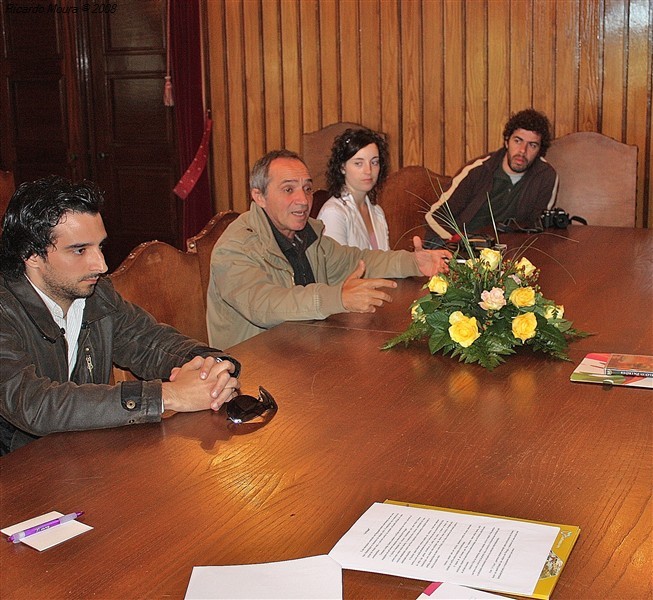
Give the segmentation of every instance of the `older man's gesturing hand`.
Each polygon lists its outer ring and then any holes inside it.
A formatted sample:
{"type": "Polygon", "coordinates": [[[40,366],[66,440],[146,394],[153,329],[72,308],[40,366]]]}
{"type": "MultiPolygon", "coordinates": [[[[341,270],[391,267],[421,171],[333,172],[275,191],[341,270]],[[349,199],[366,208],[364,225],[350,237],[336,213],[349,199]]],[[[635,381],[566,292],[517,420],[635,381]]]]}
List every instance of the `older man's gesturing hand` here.
{"type": "Polygon", "coordinates": [[[345,280],[342,287],[342,300],[344,308],[349,312],[368,313],[372,313],[386,302],[391,302],[392,298],[389,294],[382,290],[382,288],[397,288],[396,282],[386,279],[363,279],[365,268],[365,263],[361,260],[356,268],[345,280]]]}

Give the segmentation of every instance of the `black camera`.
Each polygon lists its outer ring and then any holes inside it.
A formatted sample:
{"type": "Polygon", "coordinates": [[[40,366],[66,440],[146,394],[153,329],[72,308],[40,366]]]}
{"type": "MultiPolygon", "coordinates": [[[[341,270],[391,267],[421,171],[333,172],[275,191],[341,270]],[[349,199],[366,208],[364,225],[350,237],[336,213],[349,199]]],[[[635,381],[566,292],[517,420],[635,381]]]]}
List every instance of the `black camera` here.
{"type": "Polygon", "coordinates": [[[549,209],[543,211],[541,218],[542,228],[551,228],[553,227],[563,229],[568,227],[571,223],[570,215],[560,208],[555,208],[549,209]]]}

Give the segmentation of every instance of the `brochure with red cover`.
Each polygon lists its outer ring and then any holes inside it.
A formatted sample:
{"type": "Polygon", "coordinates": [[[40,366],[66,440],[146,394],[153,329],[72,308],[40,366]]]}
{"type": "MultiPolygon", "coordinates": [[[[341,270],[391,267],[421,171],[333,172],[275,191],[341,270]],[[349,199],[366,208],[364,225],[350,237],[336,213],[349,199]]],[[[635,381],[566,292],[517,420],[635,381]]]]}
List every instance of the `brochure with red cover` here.
{"type": "Polygon", "coordinates": [[[589,353],[581,362],[571,375],[569,379],[573,382],[594,383],[606,385],[613,385],[631,387],[640,387],[653,389],[653,376],[613,374],[610,375],[606,374],[606,367],[612,355],[611,353],[589,353]]]}
{"type": "Polygon", "coordinates": [[[605,370],[605,375],[623,375],[634,376],[653,377],[653,356],[645,355],[640,355],[622,354],[612,353],[606,365],[605,370]]]}

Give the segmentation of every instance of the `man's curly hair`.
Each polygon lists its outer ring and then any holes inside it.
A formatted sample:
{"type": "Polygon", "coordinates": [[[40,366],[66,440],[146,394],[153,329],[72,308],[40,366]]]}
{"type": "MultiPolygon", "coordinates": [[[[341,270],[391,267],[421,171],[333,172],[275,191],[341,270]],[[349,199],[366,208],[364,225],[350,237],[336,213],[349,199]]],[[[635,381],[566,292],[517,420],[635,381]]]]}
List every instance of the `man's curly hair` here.
{"type": "Polygon", "coordinates": [[[541,138],[539,156],[544,157],[551,144],[551,124],[545,115],[531,108],[512,114],[505,126],[503,133],[504,140],[508,141],[512,134],[518,129],[523,129],[540,134],[541,138]]]}
{"type": "Polygon", "coordinates": [[[376,205],[376,198],[389,172],[389,160],[388,145],[384,135],[366,128],[354,129],[349,128],[334,140],[326,174],[328,189],[331,196],[340,198],[345,186],[345,177],[343,172],[344,164],[360,150],[371,144],[376,144],[379,152],[379,173],[376,185],[368,194],[371,203],[376,205]]]}

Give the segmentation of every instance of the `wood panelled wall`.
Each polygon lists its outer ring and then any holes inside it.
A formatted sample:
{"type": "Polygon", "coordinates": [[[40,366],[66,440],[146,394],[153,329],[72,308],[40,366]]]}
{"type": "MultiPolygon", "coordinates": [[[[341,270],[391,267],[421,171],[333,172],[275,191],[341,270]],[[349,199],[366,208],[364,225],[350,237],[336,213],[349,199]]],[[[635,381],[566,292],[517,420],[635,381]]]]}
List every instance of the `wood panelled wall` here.
{"type": "Polygon", "coordinates": [[[653,0],[206,0],[211,105],[214,121],[213,148],[213,177],[216,209],[246,210],[249,204],[247,179],[250,167],[265,152],[282,146],[300,152],[302,135],[338,121],[353,121],[388,133],[393,170],[406,165],[424,165],[437,172],[452,175],[469,159],[500,146],[502,128],[510,113],[531,106],[548,114],[557,137],[576,131],[595,131],[639,147],[637,225],[653,227],[652,102],[653,0]]]}

